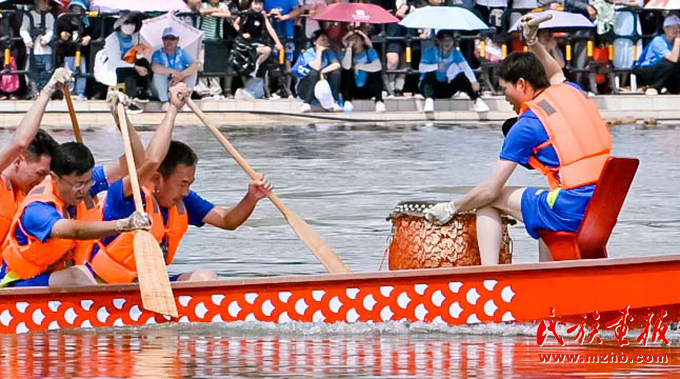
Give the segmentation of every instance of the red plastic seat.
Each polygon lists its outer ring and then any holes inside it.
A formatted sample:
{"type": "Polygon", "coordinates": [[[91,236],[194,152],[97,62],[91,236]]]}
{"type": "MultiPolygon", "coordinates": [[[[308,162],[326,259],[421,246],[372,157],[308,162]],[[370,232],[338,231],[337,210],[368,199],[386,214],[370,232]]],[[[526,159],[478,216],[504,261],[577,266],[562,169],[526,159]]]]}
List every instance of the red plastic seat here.
{"type": "Polygon", "coordinates": [[[567,232],[555,232],[544,230],[539,230],[539,235],[548,247],[554,260],[593,259],[607,257],[606,245],[614,227],[624,201],[639,165],[639,160],[635,158],[610,157],[605,165],[592,198],[587,208],[579,230],[575,233],[567,232]]]}

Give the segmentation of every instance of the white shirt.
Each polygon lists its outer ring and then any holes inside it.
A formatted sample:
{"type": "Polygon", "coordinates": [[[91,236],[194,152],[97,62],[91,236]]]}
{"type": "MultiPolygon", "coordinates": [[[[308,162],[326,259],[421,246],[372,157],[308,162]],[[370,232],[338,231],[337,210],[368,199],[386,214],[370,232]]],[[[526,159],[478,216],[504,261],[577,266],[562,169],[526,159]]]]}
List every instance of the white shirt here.
{"type": "Polygon", "coordinates": [[[54,17],[50,12],[45,13],[44,20],[44,25],[40,25],[41,19],[40,13],[33,10],[28,14],[24,13],[23,19],[20,31],[20,35],[26,44],[31,41],[30,29],[31,21],[28,17],[32,17],[33,21],[33,25],[35,28],[42,27],[45,33],[36,37],[33,41],[34,46],[33,51],[34,55],[41,55],[52,54],[52,48],[48,45],[44,46],[40,43],[41,37],[51,42],[54,32],[54,17]]]}

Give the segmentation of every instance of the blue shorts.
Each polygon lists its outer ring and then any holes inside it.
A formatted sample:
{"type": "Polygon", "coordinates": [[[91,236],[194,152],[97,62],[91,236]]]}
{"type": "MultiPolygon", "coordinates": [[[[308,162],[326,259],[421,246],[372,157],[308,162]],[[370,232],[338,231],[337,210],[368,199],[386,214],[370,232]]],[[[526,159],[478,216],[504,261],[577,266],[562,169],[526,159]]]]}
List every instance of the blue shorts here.
{"type": "MultiPolygon", "coordinates": [[[[49,286],[49,280],[51,273],[43,273],[33,278],[24,280],[25,279],[14,280],[8,283],[7,283],[5,287],[44,287],[49,286]]],[[[7,268],[7,264],[3,263],[0,269],[0,281],[5,278],[7,268]]]]}
{"type": "Polygon", "coordinates": [[[595,186],[587,186],[593,189],[584,187],[575,194],[571,193],[574,190],[563,190],[556,196],[550,196],[551,192],[547,190],[529,187],[523,192],[521,202],[521,209],[525,227],[529,235],[535,239],[539,239],[538,229],[553,231],[577,232],[579,228],[585,212],[589,198],[586,193],[592,194],[595,186]]]}

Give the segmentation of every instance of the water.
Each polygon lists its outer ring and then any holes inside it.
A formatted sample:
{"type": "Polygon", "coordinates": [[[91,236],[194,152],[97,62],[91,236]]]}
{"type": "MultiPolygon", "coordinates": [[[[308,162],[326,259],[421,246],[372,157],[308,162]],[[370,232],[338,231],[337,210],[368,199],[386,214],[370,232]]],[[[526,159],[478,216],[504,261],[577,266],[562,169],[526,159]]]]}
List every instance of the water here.
{"type": "MultiPolygon", "coordinates": [[[[631,375],[631,364],[539,364],[538,353],[571,353],[592,354],[634,351],[618,348],[612,335],[597,346],[536,347],[534,326],[486,325],[475,328],[393,324],[357,325],[276,325],[245,323],[227,326],[193,326],[108,330],[95,333],[78,331],[0,337],[3,359],[0,376],[168,376],[263,376],[267,377],[312,376],[343,377],[378,376],[481,376],[516,377],[542,373],[557,375],[575,371],[585,375],[631,375]]],[[[385,219],[394,205],[403,200],[451,200],[487,178],[495,162],[503,140],[497,125],[369,125],[317,124],[312,126],[224,128],[226,136],[256,170],[266,173],[284,203],[316,229],[355,272],[374,272],[379,266],[391,226],[385,219]]],[[[641,164],[609,244],[609,255],[614,257],[676,254],[680,241],[680,146],[680,125],[651,127],[623,126],[612,128],[616,155],[639,157],[641,164]]],[[[208,227],[190,229],[169,272],[176,273],[209,268],[226,277],[324,273],[323,268],[297,238],[274,206],[263,200],[246,224],[233,233],[208,227]]],[[[196,149],[200,158],[194,190],[218,205],[229,206],[237,203],[247,190],[248,178],[204,128],[194,125],[178,128],[174,136],[196,149]]],[[[109,161],[122,152],[117,130],[111,128],[83,133],[99,162],[109,161]]],[[[665,375],[678,368],[678,349],[645,348],[642,353],[667,354],[671,364],[635,364],[634,375],[665,375]]],[[[536,262],[536,244],[519,225],[511,227],[515,262],[536,262]]],[[[544,186],[542,177],[519,168],[511,180],[512,185],[544,186]]],[[[61,142],[71,139],[69,131],[55,133],[61,142]]],[[[671,334],[671,347],[680,343],[680,334],[671,334]]],[[[11,134],[1,131],[0,144],[4,144],[11,134]]],[[[148,141],[151,131],[141,132],[143,140],[148,141]]]]}

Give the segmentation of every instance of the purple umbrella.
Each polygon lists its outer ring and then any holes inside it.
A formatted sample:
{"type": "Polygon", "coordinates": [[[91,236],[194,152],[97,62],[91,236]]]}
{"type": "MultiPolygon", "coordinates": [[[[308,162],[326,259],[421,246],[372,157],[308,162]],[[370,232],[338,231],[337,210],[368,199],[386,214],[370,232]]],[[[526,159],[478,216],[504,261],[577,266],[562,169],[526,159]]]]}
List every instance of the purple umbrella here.
{"type": "Polygon", "coordinates": [[[91,9],[106,13],[111,13],[123,10],[146,12],[164,12],[183,11],[188,9],[187,5],[181,0],[147,0],[143,1],[135,0],[93,0],[91,3],[91,9]]]}
{"type": "MultiPolygon", "coordinates": [[[[552,15],[553,18],[540,24],[539,29],[564,29],[587,28],[591,28],[595,26],[590,20],[581,14],[552,10],[547,11],[531,13],[528,14],[536,18],[549,14],[552,15]]],[[[508,32],[513,32],[518,31],[520,20],[518,20],[508,32]]]]}

